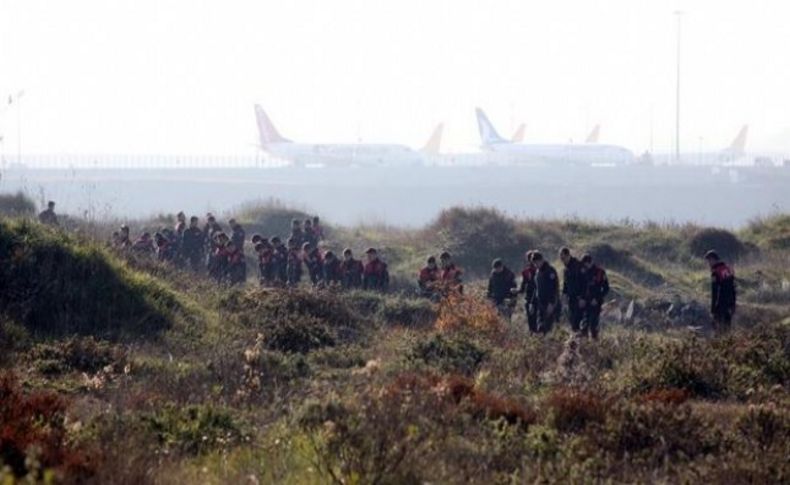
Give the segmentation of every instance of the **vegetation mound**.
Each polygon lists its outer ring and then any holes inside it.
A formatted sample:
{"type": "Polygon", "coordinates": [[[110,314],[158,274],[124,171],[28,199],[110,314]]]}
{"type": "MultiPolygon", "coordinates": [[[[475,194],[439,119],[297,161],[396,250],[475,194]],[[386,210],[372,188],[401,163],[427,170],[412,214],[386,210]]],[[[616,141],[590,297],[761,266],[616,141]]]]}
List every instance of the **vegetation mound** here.
{"type": "Polygon", "coordinates": [[[293,219],[303,221],[313,216],[303,211],[290,208],[275,200],[251,202],[240,206],[234,213],[237,220],[247,228],[248,234],[258,233],[267,238],[278,236],[285,241],[291,233],[291,224],[293,219]]]}
{"type": "Polygon", "coordinates": [[[729,231],[723,229],[713,228],[703,228],[694,233],[688,242],[689,249],[693,257],[702,257],[707,250],[715,249],[723,259],[736,259],[745,254],[747,249],[743,242],[740,241],[736,235],[729,231]]]}
{"type": "Polygon", "coordinates": [[[525,250],[534,246],[532,238],[518,229],[514,221],[497,210],[489,208],[472,208],[456,207],[442,211],[434,222],[426,230],[440,247],[450,252],[454,258],[467,272],[479,275],[490,272],[492,258],[499,257],[506,261],[514,263],[522,261],[525,250]]]}
{"type": "Polygon", "coordinates": [[[790,249],[790,215],[784,214],[764,219],[760,219],[752,222],[744,232],[744,236],[757,244],[761,247],[778,250],[785,250],[790,249]]]}
{"type": "Polygon", "coordinates": [[[15,194],[0,194],[0,215],[8,217],[28,217],[34,215],[36,210],[36,206],[33,200],[20,191],[15,194]]]}
{"type": "Polygon", "coordinates": [[[99,247],[79,241],[62,233],[26,221],[0,221],[0,293],[0,307],[7,316],[25,327],[33,334],[89,334],[114,336],[157,332],[170,326],[175,311],[181,307],[175,294],[155,279],[131,270],[99,247]]]}

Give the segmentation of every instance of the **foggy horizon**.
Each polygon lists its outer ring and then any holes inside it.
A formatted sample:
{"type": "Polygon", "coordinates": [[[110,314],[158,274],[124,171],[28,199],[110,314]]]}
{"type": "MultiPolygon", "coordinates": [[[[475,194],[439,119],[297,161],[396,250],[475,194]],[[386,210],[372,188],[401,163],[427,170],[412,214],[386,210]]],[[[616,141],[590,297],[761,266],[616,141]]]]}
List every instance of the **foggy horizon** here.
{"type": "Polygon", "coordinates": [[[68,4],[3,0],[0,4],[0,130],[3,151],[10,160],[17,154],[256,154],[257,137],[252,108],[256,102],[264,106],[283,135],[299,142],[383,142],[422,147],[436,123],[445,122],[444,152],[474,150],[480,143],[472,110],[482,106],[505,137],[520,124],[526,123],[525,142],[582,142],[594,125],[601,124],[601,142],[622,145],[636,153],[672,151],[674,140],[676,10],[682,10],[681,143],[683,152],[714,151],[727,147],[743,124],[751,126],[747,151],[790,153],[790,64],[782,61],[790,36],[783,21],[790,16],[790,5],[777,1],[745,2],[681,1],[665,4],[643,1],[608,1],[605,9],[585,2],[563,1],[544,6],[510,2],[482,6],[469,2],[340,2],[236,3],[213,6],[181,2],[108,3],[91,0],[68,4]],[[24,90],[19,106],[5,100],[24,90]]]}

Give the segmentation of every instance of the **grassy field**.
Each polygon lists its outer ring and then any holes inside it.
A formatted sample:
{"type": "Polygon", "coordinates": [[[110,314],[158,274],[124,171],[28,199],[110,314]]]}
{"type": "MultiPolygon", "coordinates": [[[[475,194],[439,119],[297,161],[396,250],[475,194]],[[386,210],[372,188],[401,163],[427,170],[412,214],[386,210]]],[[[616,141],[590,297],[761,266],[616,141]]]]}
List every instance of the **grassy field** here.
{"type": "MultiPolygon", "coordinates": [[[[105,243],[115,223],[64,220],[65,230],[56,231],[27,220],[33,210],[15,198],[13,217],[0,218],[0,484],[26,480],[62,483],[588,483],[787,483],[790,471],[790,215],[757,221],[734,233],[713,228],[628,223],[602,225],[581,221],[516,220],[487,208],[455,208],[442,212],[431,225],[413,231],[387,227],[326,227],[328,249],[380,247],[393,272],[394,291],[387,295],[359,292],[259,289],[252,279],[242,288],[219,288],[202,277],[109,250],[105,243]],[[521,307],[510,322],[501,321],[480,296],[491,259],[498,256],[518,271],[524,251],[535,247],[552,256],[561,245],[592,253],[609,271],[614,290],[603,319],[602,340],[593,342],[572,337],[565,322],[545,338],[528,334],[521,307]],[[740,291],[739,311],[732,332],[713,336],[705,315],[673,313],[672,308],[706,308],[709,275],[700,254],[714,246],[735,267],[740,291]],[[413,296],[414,276],[426,256],[447,248],[465,269],[469,293],[463,300],[434,304],[413,296]]],[[[250,204],[236,211],[248,234],[283,235],[291,218],[305,215],[283,206],[250,204]]],[[[132,233],[173,223],[170,215],[131,223],[132,233]]]]}

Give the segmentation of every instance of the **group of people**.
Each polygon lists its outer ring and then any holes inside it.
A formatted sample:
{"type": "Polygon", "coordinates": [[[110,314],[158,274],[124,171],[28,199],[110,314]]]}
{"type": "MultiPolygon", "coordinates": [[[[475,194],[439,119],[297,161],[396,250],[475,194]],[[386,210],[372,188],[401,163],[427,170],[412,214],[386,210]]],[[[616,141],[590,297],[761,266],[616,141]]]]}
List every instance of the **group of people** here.
{"type": "MultiPolygon", "coordinates": [[[[567,306],[566,315],[572,331],[598,339],[601,310],[610,289],[607,273],[588,253],[577,259],[566,246],[559,250],[559,257],[564,267],[562,282],[557,271],[538,250],[527,251],[519,285],[515,273],[499,259],[493,260],[486,295],[502,316],[510,318],[519,298],[523,295],[526,315],[530,332],[548,333],[562,315],[563,304],[567,306]]],[[[390,278],[387,263],[380,259],[377,248],[367,248],[364,260],[356,259],[351,248],[345,248],[340,256],[331,250],[321,251],[319,244],[324,239],[324,232],[318,216],[303,220],[292,220],[290,235],[284,243],[279,236],[268,238],[255,234],[251,240],[258,263],[259,280],[262,286],[281,287],[299,286],[305,275],[312,286],[344,289],[361,289],[384,292],[389,288],[390,278]]],[[[229,219],[230,233],[226,233],[213,214],[208,213],[205,224],[201,229],[198,217],[192,216],[188,223],[184,213],[180,211],[174,228],[161,230],[153,235],[146,231],[132,242],[126,224],[113,234],[112,246],[138,253],[156,255],[160,261],[167,261],[198,271],[205,267],[210,276],[220,283],[239,284],[247,280],[247,266],[244,254],[246,232],[235,219],[229,219]]],[[[703,255],[711,270],[711,315],[716,329],[729,328],[736,309],[736,288],[734,271],[712,250],[703,255]]],[[[451,254],[445,250],[438,258],[430,256],[418,275],[417,283],[420,296],[439,301],[451,293],[463,294],[463,271],[454,262],[451,254]]],[[[58,225],[53,202],[49,202],[48,208],[39,215],[40,222],[50,225],[58,225]]]]}
{"type": "MultiPolygon", "coordinates": [[[[376,248],[369,248],[365,251],[366,261],[355,259],[351,249],[347,247],[339,258],[333,251],[320,252],[319,243],[325,236],[318,216],[301,221],[296,219],[292,221],[290,234],[284,243],[279,236],[268,238],[255,234],[250,239],[258,260],[259,282],[264,286],[294,287],[300,285],[305,275],[314,286],[330,286],[347,289],[356,288],[379,291],[386,291],[389,285],[389,274],[387,264],[380,259],[376,248]]],[[[207,214],[205,225],[201,229],[198,217],[192,215],[188,224],[184,212],[178,212],[175,227],[163,229],[152,236],[150,232],[144,232],[135,240],[131,240],[129,226],[122,225],[119,231],[112,233],[112,247],[142,254],[155,255],[161,261],[170,262],[199,272],[205,267],[209,275],[220,283],[239,284],[247,281],[247,265],[245,254],[246,232],[235,219],[229,219],[230,233],[226,233],[213,214],[207,214]]]]}
{"type": "MultiPolygon", "coordinates": [[[[605,297],[609,292],[609,283],[605,270],[593,262],[592,257],[586,253],[580,260],[573,256],[568,248],[562,248],[559,254],[564,266],[562,286],[556,269],[536,249],[525,253],[525,266],[521,273],[521,281],[518,285],[516,274],[499,259],[493,260],[486,295],[502,316],[510,318],[519,296],[523,295],[529,330],[535,333],[548,333],[559,319],[562,313],[563,298],[568,306],[568,317],[572,330],[586,336],[598,337],[601,308],[605,297]]],[[[438,266],[434,256],[429,257],[425,266],[419,273],[418,284],[422,295],[434,299],[440,299],[452,291],[462,292],[461,271],[453,262],[450,253],[443,252],[438,266]]]]}

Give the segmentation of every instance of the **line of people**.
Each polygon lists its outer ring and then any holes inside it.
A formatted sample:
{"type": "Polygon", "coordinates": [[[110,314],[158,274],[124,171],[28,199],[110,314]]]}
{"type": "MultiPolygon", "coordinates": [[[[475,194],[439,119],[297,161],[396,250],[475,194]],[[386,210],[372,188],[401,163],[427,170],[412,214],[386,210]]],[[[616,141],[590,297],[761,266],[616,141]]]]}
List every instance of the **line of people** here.
{"type": "MultiPolygon", "coordinates": [[[[548,333],[561,316],[563,299],[568,307],[568,318],[572,331],[598,339],[601,308],[610,288],[605,270],[593,262],[592,257],[586,253],[580,260],[573,256],[568,248],[563,247],[559,254],[564,266],[562,286],[556,269],[536,250],[528,251],[525,256],[525,266],[521,274],[521,284],[517,284],[517,275],[498,258],[493,261],[486,294],[487,298],[504,318],[510,319],[519,296],[523,295],[529,330],[536,333],[548,333]]],[[[437,300],[443,298],[450,291],[463,291],[461,279],[462,271],[453,262],[450,254],[445,252],[440,255],[440,263],[438,267],[434,256],[429,257],[425,266],[419,273],[418,283],[422,296],[437,300]]]]}

